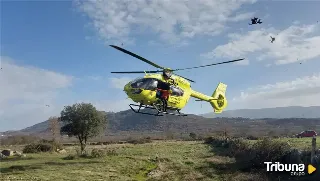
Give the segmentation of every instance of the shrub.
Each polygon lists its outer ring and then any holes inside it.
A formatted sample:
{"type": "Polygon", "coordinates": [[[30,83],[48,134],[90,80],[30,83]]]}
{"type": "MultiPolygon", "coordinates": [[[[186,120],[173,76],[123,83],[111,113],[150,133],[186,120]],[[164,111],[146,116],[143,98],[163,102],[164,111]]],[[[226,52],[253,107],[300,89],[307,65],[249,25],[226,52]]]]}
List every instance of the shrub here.
{"type": "Polygon", "coordinates": [[[73,160],[77,158],[77,157],[78,156],[74,155],[69,154],[69,155],[63,158],[63,160],[73,160]]]}
{"type": "Polygon", "coordinates": [[[198,137],[198,140],[204,140],[205,138],[201,135],[196,136],[198,137]]]}
{"type": "Polygon", "coordinates": [[[189,135],[190,138],[194,140],[198,137],[197,136],[195,133],[191,132],[189,135]]]}
{"type": "Polygon", "coordinates": [[[42,139],[38,141],[40,142],[38,143],[48,143],[48,144],[53,142],[54,141],[43,139],[42,139]]]}
{"type": "Polygon", "coordinates": [[[291,148],[289,144],[286,142],[281,141],[277,140],[265,139],[261,141],[259,141],[253,145],[253,149],[254,149],[268,160],[273,161],[279,160],[282,156],[290,152],[291,148]]]}
{"type": "Polygon", "coordinates": [[[9,136],[5,138],[1,138],[1,144],[4,145],[18,145],[34,143],[35,141],[39,140],[39,138],[35,136],[23,135],[17,135],[15,136],[9,136]]]}
{"type": "Polygon", "coordinates": [[[245,141],[241,139],[224,139],[220,137],[210,137],[205,139],[205,143],[209,144],[215,149],[216,153],[221,155],[226,156],[234,157],[236,161],[237,167],[241,170],[245,171],[249,171],[252,169],[256,169],[265,168],[264,162],[268,161],[285,163],[290,162],[287,160],[291,160],[291,162],[296,162],[298,161],[293,161],[292,157],[296,158],[295,154],[292,153],[291,148],[288,143],[269,139],[264,139],[258,141],[252,145],[245,141]],[[291,153],[291,156],[287,156],[291,153]]]}
{"type": "Polygon", "coordinates": [[[115,149],[107,149],[106,151],[106,155],[109,156],[114,156],[118,155],[118,154],[115,149]]]}
{"type": "Polygon", "coordinates": [[[304,156],[307,156],[308,160],[308,163],[310,159],[310,155],[312,153],[308,152],[311,153],[307,155],[304,154],[304,152],[302,152],[297,149],[294,149],[292,150],[285,155],[283,156],[282,161],[281,163],[296,164],[298,164],[302,162],[304,157],[305,159],[306,157],[304,156]]]}
{"type": "Polygon", "coordinates": [[[249,144],[243,140],[241,139],[230,139],[232,140],[228,140],[224,145],[224,147],[228,149],[227,152],[228,156],[233,156],[241,152],[241,153],[244,152],[248,151],[248,148],[250,148],[249,144]]]}
{"type": "Polygon", "coordinates": [[[165,134],[165,140],[174,140],[175,138],[175,134],[173,132],[169,131],[168,130],[165,134]]]}
{"type": "Polygon", "coordinates": [[[211,137],[205,138],[204,141],[205,144],[210,144],[211,146],[218,147],[224,147],[225,144],[231,142],[229,141],[233,141],[233,139],[229,139],[219,136],[213,136],[211,137]]]}
{"type": "Polygon", "coordinates": [[[255,136],[251,135],[247,136],[247,139],[250,140],[258,140],[259,138],[255,136]]]}
{"type": "Polygon", "coordinates": [[[217,153],[223,156],[226,156],[233,157],[237,154],[248,151],[249,145],[249,144],[243,140],[241,139],[228,139],[221,137],[209,137],[205,139],[205,143],[211,145],[217,153]]]}
{"type": "Polygon", "coordinates": [[[222,142],[226,140],[221,137],[216,137],[210,136],[212,137],[208,137],[204,139],[204,143],[206,144],[210,144],[212,146],[217,146],[221,145],[222,142]]]}
{"type": "Polygon", "coordinates": [[[41,142],[40,143],[46,144],[50,144],[52,147],[52,151],[56,151],[58,148],[59,150],[63,149],[63,145],[57,142],[52,140],[47,140],[43,139],[39,141],[41,142]]]}
{"type": "Polygon", "coordinates": [[[32,153],[47,152],[52,151],[52,145],[47,143],[41,143],[35,144],[37,143],[33,143],[26,145],[23,149],[23,153],[32,153]]]}
{"type": "Polygon", "coordinates": [[[77,157],[86,158],[90,158],[91,156],[88,152],[87,150],[81,151],[81,148],[77,148],[75,149],[77,157]]]}
{"type": "Polygon", "coordinates": [[[139,139],[130,139],[126,142],[133,144],[139,144],[150,143],[153,141],[150,139],[145,138],[141,138],[139,139]]]}
{"type": "Polygon", "coordinates": [[[77,157],[84,158],[92,158],[91,155],[90,155],[87,153],[83,153],[81,154],[77,157]]]}
{"type": "Polygon", "coordinates": [[[104,157],[106,154],[104,150],[100,149],[98,149],[94,148],[91,152],[91,157],[96,158],[104,157]]]}
{"type": "Polygon", "coordinates": [[[64,149],[62,144],[55,142],[53,144],[53,149],[55,150],[59,149],[60,150],[64,149]]]}
{"type": "Polygon", "coordinates": [[[63,149],[63,145],[59,143],[52,141],[43,139],[36,143],[32,143],[25,146],[23,150],[24,153],[34,153],[43,152],[56,151],[58,149],[63,149]]]}
{"type": "Polygon", "coordinates": [[[265,139],[260,141],[259,141],[252,145],[253,146],[248,146],[235,152],[234,156],[238,165],[241,165],[241,169],[246,170],[254,169],[265,168],[264,163],[265,162],[267,161],[272,162],[282,162],[283,164],[283,159],[291,150],[290,146],[285,142],[276,141],[269,139],[265,139]]]}

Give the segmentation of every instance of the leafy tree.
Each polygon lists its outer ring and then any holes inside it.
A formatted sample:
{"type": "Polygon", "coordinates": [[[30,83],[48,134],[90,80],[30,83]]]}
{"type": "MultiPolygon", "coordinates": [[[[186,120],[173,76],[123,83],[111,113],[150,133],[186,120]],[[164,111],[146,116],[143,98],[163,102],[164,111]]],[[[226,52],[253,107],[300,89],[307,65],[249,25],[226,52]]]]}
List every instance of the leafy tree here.
{"type": "Polygon", "coordinates": [[[61,113],[60,121],[62,121],[64,126],[61,127],[61,133],[67,134],[70,136],[76,136],[80,142],[81,148],[81,154],[83,154],[88,139],[99,135],[103,131],[105,130],[107,121],[106,115],[101,112],[97,111],[93,105],[89,103],[77,103],[70,106],[65,106],[61,113]]]}
{"type": "Polygon", "coordinates": [[[190,137],[195,140],[197,137],[198,136],[194,133],[192,131],[189,135],[189,137],[190,137]]]}

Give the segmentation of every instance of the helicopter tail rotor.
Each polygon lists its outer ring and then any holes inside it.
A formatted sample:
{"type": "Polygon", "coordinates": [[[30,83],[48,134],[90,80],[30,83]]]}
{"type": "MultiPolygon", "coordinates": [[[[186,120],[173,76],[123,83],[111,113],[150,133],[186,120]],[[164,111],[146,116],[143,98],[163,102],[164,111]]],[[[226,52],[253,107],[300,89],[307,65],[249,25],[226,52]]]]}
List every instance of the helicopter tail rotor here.
{"type": "Polygon", "coordinates": [[[212,99],[213,98],[210,102],[210,103],[213,108],[215,113],[221,113],[227,106],[226,92],[227,85],[220,82],[212,95],[212,99]]]}

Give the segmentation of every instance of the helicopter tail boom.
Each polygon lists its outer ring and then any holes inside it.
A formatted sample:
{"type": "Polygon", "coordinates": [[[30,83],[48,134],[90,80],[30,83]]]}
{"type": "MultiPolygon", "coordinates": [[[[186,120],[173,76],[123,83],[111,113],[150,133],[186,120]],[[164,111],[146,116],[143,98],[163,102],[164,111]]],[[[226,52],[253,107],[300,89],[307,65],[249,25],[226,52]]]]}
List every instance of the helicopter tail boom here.
{"type": "Polygon", "coordinates": [[[227,103],[226,96],[225,97],[227,85],[224,84],[220,82],[215,90],[212,95],[213,96],[208,96],[193,90],[192,89],[191,96],[199,99],[198,101],[200,100],[205,101],[210,103],[213,108],[215,113],[220,113],[227,107],[227,103]]]}

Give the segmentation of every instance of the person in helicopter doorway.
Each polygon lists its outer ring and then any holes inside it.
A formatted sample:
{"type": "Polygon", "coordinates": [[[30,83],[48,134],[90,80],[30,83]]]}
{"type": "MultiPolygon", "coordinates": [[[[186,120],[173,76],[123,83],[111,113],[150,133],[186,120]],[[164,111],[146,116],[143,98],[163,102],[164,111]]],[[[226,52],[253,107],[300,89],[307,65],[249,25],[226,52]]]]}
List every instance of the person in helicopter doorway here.
{"type": "Polygon", "coordinates": [[[165,69],[163,72],[163,77],[165,81],[166,82],[160,81],[158,82],[157,89],[157,98],[161,100],[162,104],[162,111],[165,112],[166,112],[167,106],[167,102],[169,98],[171,92],[170,88],[170,84],[169,81],[173,81],[171,82],[174,83],[174,80],[171,78],[172,72],[170,69],[165,69]]]}

